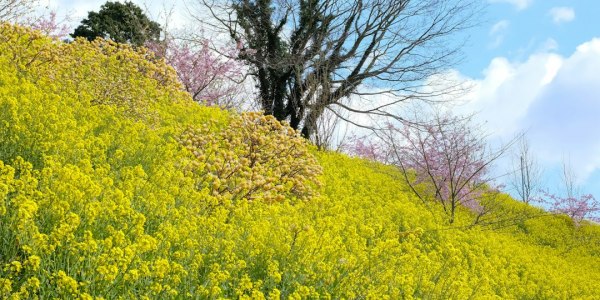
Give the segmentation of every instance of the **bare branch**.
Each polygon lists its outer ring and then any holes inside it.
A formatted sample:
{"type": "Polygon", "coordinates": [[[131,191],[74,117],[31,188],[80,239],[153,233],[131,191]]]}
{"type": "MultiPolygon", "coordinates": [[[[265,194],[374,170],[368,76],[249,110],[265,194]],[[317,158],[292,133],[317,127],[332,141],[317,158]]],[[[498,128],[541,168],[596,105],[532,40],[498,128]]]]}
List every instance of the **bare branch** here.
{"type": "Polygon", "coordinates": [[[21,18],[32,12],[33,8],[37,4],[38,0],[0,0],[0,21],[8,21],[13,22],[17,21],[21,18]]]}
{"type": "Polygon", "coordinates": [[[458,61],[463,40],[457,35],[475,24],[474,17],[479,11],[478,0],[440,0],[406,1],[370,0],[354,1],[330,0],[279,0],[263,1],[241,0],[198,0],[201,6],[210,14],[210,18],[196,16],[197,20],[216,32],[225,33],[240,46],[239,58],[249,65],[259,90],[258,101],[265,113],[274,115],[278,120],[288,120],[293,128],[301,129],[306,138],[314,134],[321,115],[333,104],[351,113],[373,114],[382,117],[400,118],[395,108],[402,102],[415,100],[436,102],[465,91],[465,85],[430,78],[443,78],[446,71],[458,61]],[[353,100],[356,96],[368,96],[387,95],[387,103],[375,103],[369,108],[357,107],[353,100]]]}

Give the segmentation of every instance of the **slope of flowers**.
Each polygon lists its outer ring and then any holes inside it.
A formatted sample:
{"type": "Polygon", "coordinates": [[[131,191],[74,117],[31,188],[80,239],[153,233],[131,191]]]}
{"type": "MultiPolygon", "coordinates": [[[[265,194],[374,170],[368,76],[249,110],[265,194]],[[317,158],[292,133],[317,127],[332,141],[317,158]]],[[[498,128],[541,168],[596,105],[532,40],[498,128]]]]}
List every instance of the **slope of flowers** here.
{"type": "Polygon", "coordinates": [[[22,28],[0,24],[0,299],[79,299],[210,298],[277,299],[349,298],[390,299],[412,298],[463,299],[471,298],[593,299],[600,288],[600,229],[590,225],[575,227],[567,218],[547,217],[519,222],[516,226],[492,230],[480,227],[447,229],[441,225],[441,218],[412,197],[393,169],[336,154],[316,152],[287,127],[255,114],[233,115],[217,109],[197,106],[181,88],[171,69],[148,54],[112,43],[79,41],[69,44],[59,43],[22,28]]]}

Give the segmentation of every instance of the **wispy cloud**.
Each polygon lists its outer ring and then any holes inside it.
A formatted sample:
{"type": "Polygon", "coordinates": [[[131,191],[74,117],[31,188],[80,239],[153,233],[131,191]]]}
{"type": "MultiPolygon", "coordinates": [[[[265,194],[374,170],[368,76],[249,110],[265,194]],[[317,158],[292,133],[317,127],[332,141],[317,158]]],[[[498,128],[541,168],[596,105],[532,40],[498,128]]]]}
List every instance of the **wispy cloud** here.
{"type": "Polygon", "coordinates": [[[538,51],[536,52],[551,52],[557,50],[558,50],[559,46],[557,41],[556,40],[552,38],[548,38],[538,47],[538,51]]]}
{"type": "Polygon", "coordinates": [[[502,20],[500,21],[499,21],[492,26],[490,30],[490,35],[492,35],[500,33],[507,29],[509,27],[510,23],[508,20],[502,20]]]}
{"type": "Polygon", "coordinates": [[[533,2],[533,0],[488,0],[488,2],[493,3],[508,3],[513,5],[518,10],[523,10],[530,6],[533,2]]]}
{"type": "Polygon", "coordinates": [[[497,22],[490,28],[489,34],[492,38],[492,42],[488,45],[490,49],[491,48],[496,48],[501,45],[504,40],[505,35],[507,30],[511,23],[507,20],[502,20],[497,22]]]}
{"type": "Polygon", "coordinates": [[[573,8],[569,7],[553,7],[548,13],[551,17],[554,23],[557,24],[569,22],[574,20],[575,18],[575,12],[573,8]]]}

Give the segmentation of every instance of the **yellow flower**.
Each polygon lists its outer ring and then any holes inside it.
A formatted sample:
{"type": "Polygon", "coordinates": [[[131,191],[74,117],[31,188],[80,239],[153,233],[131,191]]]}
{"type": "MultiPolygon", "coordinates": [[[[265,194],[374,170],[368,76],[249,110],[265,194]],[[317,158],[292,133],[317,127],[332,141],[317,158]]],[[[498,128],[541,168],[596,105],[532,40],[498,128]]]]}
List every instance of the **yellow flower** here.
{"type": "Polygon", "coordinates": [[[271,300],[277,300],[281,299],[281,292],[276,288],[275,288],[269,292],[268,297],[271,300]]]}
{"type": "Polygon", "coordinates": [[[153,273],[156,277],[161,278],[162,278],[166,277],[170,269],[169,261],[166,259],[159,259],[154,263],[153,268],[153,273]]]}
{"type": "Polygon", "coordinates": [[[87,293],[83,293],[79,296],[80,298],[80,300],[94,300],[94,297],[93,297],[87,293]]]}
{"type": "Polygon", "coordinates": [[[3,278],[0,278],[0,294],[5,295],[9,294],[12,290],[12,284],[11,280],[3,278]]]}
{"type": "Polygon", "coordinates": [[[96,271],[102,276],[103,280],[110,282],[112,282],[117,276],[119,272],[119,268],[115,265],[109,264],[111,265],[103,265],[96,268],[96,271]]]}
{"type": "Polygon", "coordinates": [[[25,262],[25,266],[29,267],[33,271],[38,271],[41,263],[41,259],[40,257],[36,255],[31,255],[25,262]]]}
{"type": "Polygon", "coordinates": [[[40,281],[38,278],[32,277],[28,279],[25,285],[29,288],[35,291],[39,290],[40,286],[40,281]]]}
{"type": "Polygon", "coordinates": [[[127,272],[124,277],[125,282],[126,281],[129,281],[133,282],[137,281],[140,276],[139,271],[136,269],[132,269],[128,271],[127,272]]]}
{"type": "Polygon", "coordinates": [[[269,277],[276,283],[277,283],[281,282],[282,276],[280,272],[279,271],[278,263],[276,261],[272,261],[270,262],[269,262],[267,270],[268,270],[269,277]]]}
{"type": "Polygon", "coordinates": [[[63,270],[59,271],[55,274],[55,278],[58,289],[62,291],[70,294],[73,295],[77,294],[78,288],[78,282],[74,279],[66,274],[63,270]]]}
{"type": "Polygon", "coordinates": [[[10,264],[9,263],[5,269],[7,269],[11,272],[16,274],[20,273],[20,272],[22,268],[22,264],[18,261],[12,261],[10,264]]]}
{"type": "Polygon", "coordinates": [[[150,289],[153,293],[153,294],[157,295],[158,294],[163,290],[163,286],[159,283],[158,282],[154,282],[151,286],[150,289]]]}

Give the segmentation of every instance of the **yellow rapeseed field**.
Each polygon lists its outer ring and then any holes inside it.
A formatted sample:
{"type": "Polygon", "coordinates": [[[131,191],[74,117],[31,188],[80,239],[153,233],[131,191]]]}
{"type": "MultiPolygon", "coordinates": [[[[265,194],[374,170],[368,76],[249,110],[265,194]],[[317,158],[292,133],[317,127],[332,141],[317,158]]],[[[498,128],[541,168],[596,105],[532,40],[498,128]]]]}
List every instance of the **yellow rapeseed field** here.
{"type": "Polygon", "coordinates": [[[147,52],[105,41],[63,43],[25,28],[1,23],[0,27],[0,299],[413,299],[600,299],[600,228],[591,224],[574,225],[568,217],[554,216],[520,219],[515,211],[538,212],[503,195],[503,217],[514,216],[512,226],[468,226],[468,211],[462,211],[464,221],[449,227],[436,209],[428,208],[412,196],[394,168],[333,153],[319,152],[287,126],[257,113],[236,114],[195,104],[180,86],[172,69],[147,52]]]}

